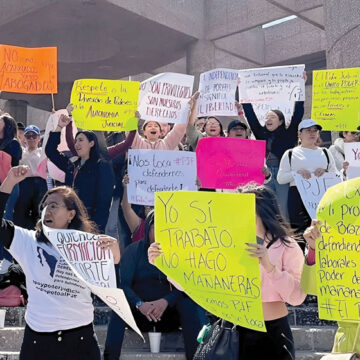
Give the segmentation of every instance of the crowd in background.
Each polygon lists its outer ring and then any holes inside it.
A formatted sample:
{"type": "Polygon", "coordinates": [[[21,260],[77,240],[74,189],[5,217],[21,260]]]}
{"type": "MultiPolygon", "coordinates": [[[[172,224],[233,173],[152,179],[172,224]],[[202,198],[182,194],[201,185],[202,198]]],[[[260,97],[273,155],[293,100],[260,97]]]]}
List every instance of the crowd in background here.
{"type": "MultiPolygon", "coordinates": [[[[226,128],[218,117],[197,117],[196,105],[198,92],[191,98],[188,121],[184,124],[170,124],[153,121],[140,122],[139,130],[126,133],[105,132],[101,134],[86,130],[79,130],[73,134],[72,107],[68,105],[67,114],[58,116],[56,127],[42,144],[40,129],[34,125],[24,126],[7,113],[0,112],[0,146],[1,156],[10,156],[10,162],[3,160],[0,172],[2,184],[13,170],[9,170],[22,164],[27,166],[26,174],[11,174],[22,179],[14,181],[4,204],[4,219],[11,221],[19,228],[32,230],[38,225],[40,206],[58,186],[65,185],[73,189],[82,204],[97,232],[115,237],[123,250],[120,263],[116,265],[118,286],[123,289],[140,329],[147,332],[155,326],[158,331],[170,331],[181,326],[183,333],[187,359],[192,359],[197,347],[196,337],[202,326],[209,321],[209,315],[183,292],[172,285],[163,273],[148,262],[148,250],[154,241],[154,213],[151,207],[130,204],[127,194],[128,175],[126,157],[128,149],[174,150],[195,151],[199,140],[206,137],[225,137],[266,140],[266,155],[264,163],[265,186],[248,186],[239,191],[255,193],[257,214],[257,235],[265,240],[264,244],[249,249],[250,254],[260,258],[264,314],[268,331],[266,335],[240,328],[241,358],[247,359],[256,353],[271,359],[293,359],[295,355],[293,339],[287,318],[286,303],[299,306],[304,300],[306,295],[300,287],[300,280],[304,259],[305,242],[302,234],[311,224],[311,220],[304,206],[292,175],[293,170],[307,180],[312,175],[321,176],[326,172],[341,172],[345,179],[348,165],[345,161],[344,143],[359,141],[358,132],[340,132],[339,137],[329,149],[321,148],[321,126],[311,119],[304,119],[304,101],[295,102],[291,123],[286,128],[284,115],[278,110],[271,110],[266,114],[265,125],[261,125],[251,104],[237,104],[239,119],[231,121],[226,128]],[[48,170],[41,167],[45,155],[65,175],[62,183],[51,177],[48,170]],[[63,127],[66,132],[67,151],[58,151],[63,127]]],[[[104,354],[104,359],[119,359],[126,323],[114,313],[109,325],[104,354]]],[[[1,273],[8,271],[9,265],[17,260],[18,250],[12,249],[10,243],[2,242],[0,250],[1,273]]],[[[48,226],[54,226],[55,221],[50,215],[46,220],[48,226]]]]}

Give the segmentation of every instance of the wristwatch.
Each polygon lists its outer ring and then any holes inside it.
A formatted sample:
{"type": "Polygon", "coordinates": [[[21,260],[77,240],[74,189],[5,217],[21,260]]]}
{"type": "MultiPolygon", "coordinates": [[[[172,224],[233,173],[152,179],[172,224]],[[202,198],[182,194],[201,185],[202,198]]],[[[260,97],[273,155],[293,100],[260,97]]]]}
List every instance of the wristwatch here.
{"type": "Polygon", "coordinates": [[[138,310],[140,306],[141,307],[143,303],[140,299],[137,303],[136,301],[136,307],[138,310]]]}

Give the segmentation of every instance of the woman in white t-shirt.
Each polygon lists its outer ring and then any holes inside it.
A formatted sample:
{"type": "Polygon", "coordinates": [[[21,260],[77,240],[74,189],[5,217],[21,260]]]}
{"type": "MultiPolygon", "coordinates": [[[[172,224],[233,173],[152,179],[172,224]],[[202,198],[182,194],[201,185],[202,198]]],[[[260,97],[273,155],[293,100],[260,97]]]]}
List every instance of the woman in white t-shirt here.
{"type": "Polygon", "coordinates": [[[311,219],[304,206],[293,177],[292,172],[296,172],[301,175],[304,179],[310,179],[313,174],[318,177],[322,176],[326,172],[337,172],[335,162],[331,154],[327,149],[319,147],[317,145],[322,127],[313,120],[307,119],[300,122],[298,130],[299,145],[286,151],[281,158],[279,170],[277,176],[277,180],[279,184],[283,184],[290,183],[288,198],[288,210],[290,223],[295,232],[301,236],[305,230],[311,223],[311,219]]]}
{"type": "MultiPolygon", "coordinates": [[[[100,353],[93,327],[94,310],[90,291],[75,275],[65,261],[47,239],[42,230],[42,223],[39,222],[35,231],[21,228],[2,218],[7,198],[16,184],[25,179],[29,171],[28,166],[19,166],[11,169],[6,178],[0,187],[0,241],[21,266],[26,276],[26,283],[28,295],[28,303],[25,318],[26,324],[23,342],[20,354],[20,360],[65,359],[70,360],[87,359],[100,360],[100,353]]],[[[63,186],[48,190],[40,204],[40,209],[46,207],[43,223],[50,228],[61,229],[73,229],[93,233],[97,231],[95,224],[89,220],[85,207],[72,188],[63,186]]],[[[99,238],[98,246],[103,249],[111,249],[116,264],[120,261],[120,252],[116,239],[104,235],[99,238]]]]}

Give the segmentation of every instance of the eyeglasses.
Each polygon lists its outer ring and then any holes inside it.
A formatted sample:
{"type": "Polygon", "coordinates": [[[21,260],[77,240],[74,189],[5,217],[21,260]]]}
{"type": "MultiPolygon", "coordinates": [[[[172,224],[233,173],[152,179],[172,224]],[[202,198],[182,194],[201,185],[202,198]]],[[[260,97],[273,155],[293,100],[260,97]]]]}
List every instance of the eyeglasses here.
{"type": "Polygon", "coordinates": [[[51,212],[55,212],[61,207],[65,207],[66,209],[66,205],[64,204],[60,204],[53,202],[54,203],[47,204],[43,204],[40,209],[41,209],[41,211],[45,208],[51,212]]]}
{"type": "Polygon", "coordinates": [[[34,134],[28,134],[24,135],[26,139],[35,139],[40,135],[34,134]]]}
{"type": "Polygon", "coordinates": [[[207,122],[206,125],[213,126],[219,126],[220,128],[220,124],[216,122],[207,122]]]}

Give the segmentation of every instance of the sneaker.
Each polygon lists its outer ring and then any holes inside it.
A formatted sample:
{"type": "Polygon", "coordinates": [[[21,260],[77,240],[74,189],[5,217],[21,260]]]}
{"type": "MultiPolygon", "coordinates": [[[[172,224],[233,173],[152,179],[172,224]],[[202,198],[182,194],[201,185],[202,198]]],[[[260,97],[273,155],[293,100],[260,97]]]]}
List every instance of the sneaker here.
{"type": "Polygon", "coordinates": [[[4,274],[7,273],[9,268],[12,263],[8,260],[7,259],[3,259],[0,264],[0,274],[4,274]]]}

